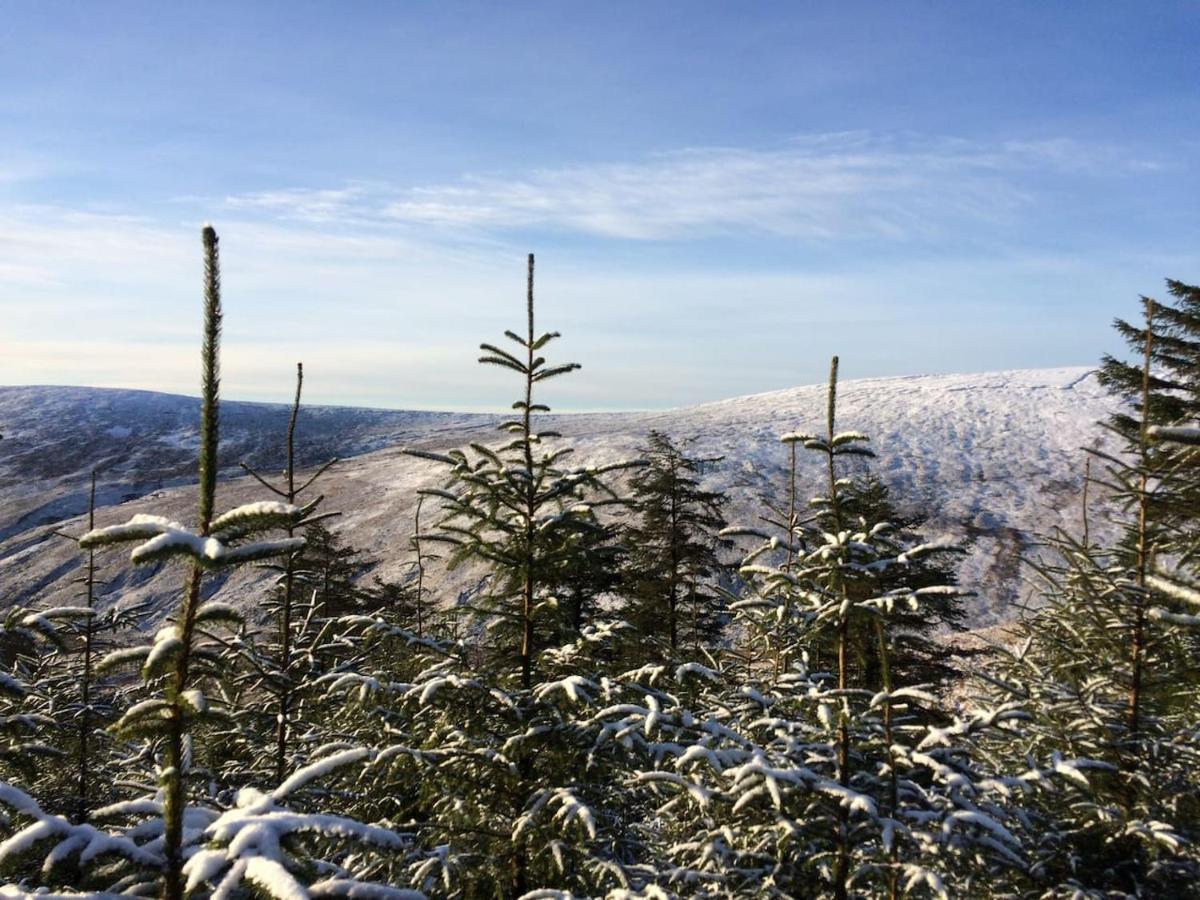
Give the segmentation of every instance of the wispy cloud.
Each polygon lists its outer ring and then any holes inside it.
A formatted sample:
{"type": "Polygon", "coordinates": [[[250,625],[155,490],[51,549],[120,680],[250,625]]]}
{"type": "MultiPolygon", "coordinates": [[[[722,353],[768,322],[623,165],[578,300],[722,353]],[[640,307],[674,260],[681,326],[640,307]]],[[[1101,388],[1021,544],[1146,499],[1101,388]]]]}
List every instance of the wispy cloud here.
{"type": "Polygon", "coordinates": [[[674,240],[732,234],[761,234],[819,240],[931,240],[958,230],[964,223],[1004,223],[1036,202],[1026,180],[1039,173],[1093,176],[1124,171],[1144,171],[1155,165],[1114,148],[1092,146],[1069,140],[982,143],[944,138],[888,137],[851,133],[802,137],[770,149],[727,147],[687,149],[625,162],[545,168],[527,172],[464,175],[457,182],[420,186],[356,183],[336,188],[294,188],[228,197],[230,207],[310,223],[405,225],[451,233],[499,233],[531,229],[637,241],[674,240]]]}
{"type": "Polygon", "coordinates": [[[125,285],[144,279],[149,270],[183,263],[189,260],[178,234],[146,217],[119,213],[96,213],[54,206],[25,204],[0,207],[0,288],[9,288],[11,300],[26,288],[52,288],[69,286],[72,273],[84,268],[91,278],[101,277],[111,285],[125,285]]]}
{"type": "Polygon", "coordinates": [[[584,377],[554,383],[555,408],[676,405],[821,378],[820,359],[851,346],[861,374],[1087,362],[1104,342],[1110,317],[1164,273],[1186,272],[1195,242],[1126,231],[1101,245],[1057,240],[1100,216],[1085,202],[1129,175],[1129,189],[1163,183],[1130,153],[1068,141],[983,144],[968,141],[835,135],[797,140],[770,149],[706,148],[648,157],[639,161],[481,176],[417,188],[375,182],[247,194],[219,202],[177,198],[156,210],[85,212],[69,205],[0,204],[0,303],[8,326],[0,336],[0,383],[71,382],[192,390],[200,279],[199,221],[212,217],[222,236],[226,302],[226,385],[232,397],[286,398],[295,359],[312,366],[313,400],[425,407],[504,408],[509,387],[473,364],[475,342],[511,326],[524,297],[523,253],[564,237],[538,267],[539,314],[569,337],[561,351],[586,365],[584,377]],[[708,248],[663,243],[730,234],[717,261],[708,248]],[[615,247],[599,237],[640,243],[615,247]]]}

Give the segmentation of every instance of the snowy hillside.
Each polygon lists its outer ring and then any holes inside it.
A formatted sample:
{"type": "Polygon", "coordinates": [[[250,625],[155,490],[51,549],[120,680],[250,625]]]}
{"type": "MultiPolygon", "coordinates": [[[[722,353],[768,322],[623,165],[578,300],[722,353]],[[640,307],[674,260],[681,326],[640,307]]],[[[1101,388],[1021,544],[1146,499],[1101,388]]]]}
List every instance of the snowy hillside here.
{"type": "MultiPolygon", "coordinates": [[[[1096,423],[1112,406],[1088,368],[850,380],[840,385],[839,427],[867,432],[879,457],[874,465],[902,505],[930,514],[929,534],[968,536],[973,545],[962,575],[981,592],[972,615],[980,626],[1008,618],[1019,588],[1018,557],[1029,549],[1032,533],[1077,523],[1084,446],[1101,440],[1096,423]]],[[[0,602],[66,599],[80,563],[74,545],[51,531],[79,532],[89,470],[101,469],[99,525],[123,521],[135,512],[154,510],[187,520],[193,516],[192,476],[199,401],[149,392],[78,388],[20,387],[0,391],[0,602]]],[[[307,466],[342,457],[322,482],[328,508],[344,512],[334,528],[347,543],[380,560],[376,575],[395,577],[403,565],[416,491],[436,477],[426,463],[400,454],[401,445],[443,450],[468,440],[493,439],[491,416],[306,407],[300,418],[300,459],[307,466]]],[[[659,429],[679,439],[693,439],[690,452],[726,458],[709,476],[712,486],[728,489],[733,497],[732,520],[744,522],[755,515],[759,496],[780,496],[787,453],[777,437],[784,432],[821,429],[825,386],[813,385],[665,412],[554,416],[554,426],[577,445],[578,463],[631,457],[649,429],[659,429]]],[[[266,471],[279,470],[287,415],[283,405],[223,402],[220,507],[258,497],[263,491],[237,468],[242,460],[266,471]]],[[[178,584],[178,571],[135,570],[112,557],[107,602],[146,596],[170,603],[178,584]]],[[[231,598],[249,600],[255,573],[241,572],[220,588],[231,598]]]]}

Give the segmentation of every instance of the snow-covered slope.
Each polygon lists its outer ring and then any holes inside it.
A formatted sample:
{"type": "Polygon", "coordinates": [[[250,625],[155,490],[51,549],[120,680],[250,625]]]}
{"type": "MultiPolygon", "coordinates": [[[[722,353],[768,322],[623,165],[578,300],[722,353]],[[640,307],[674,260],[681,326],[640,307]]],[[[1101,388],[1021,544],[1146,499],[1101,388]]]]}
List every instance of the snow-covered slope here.
{"type": "MultiPolygon", "coordinates": [[[[848,381],[839,386],[839,427],[871,434],[879,472],[901,501],[930,515],[930,534],[966,536],[974,542],[962,574],[981,591],[973,612],[977,624],[1007,619],[1020,584],[1017,561],[1035,533],[1077,522],[1084,445],[1095,445],[1103,434],[1095,425],[1113,406],[1089,369],[1077,368],[848,381]]],[[[0,603],[64,597],[80,565],[72,543],[50,533],[56,529],[79,532],[90,469],[101,469],[99,524],[111,524],[148,509],[190,519],[198,400],[148,392],[36,387],[0,390],[0,603]]],[[[344,511],[335,528],[348,542],[380,560],[376,574],[392,577],[402,569],[416,491],[437,477],[426,463],[400,454],[403,444],[441,450],[471,440],[492,439],[492,416],[309,407],[301,413],[301,461],[313,466],[336,454],[344,459],[321,481],[329,508],[344,511]]],[[[813,385],[665,412],[555,416],[553,425],[577,446],[577,460],[601,462],[631,456],[652,428],[689,441],[695,453],[726,458],[709,476],[712,485],[732,492],[734,519],[754,518],[759,495],[778,495],[784,484],[785,449],[777,439],[784,432],[822,429],[825,385],[813,385]]],[[[236,468],[242,460],[269,472],[280,469],[287,410],[283,405],[224,403],[220,507],[255,498],[264,492],[236,468]]],[[[173,598],[178,572],[134,571],[115,554],[107,563],[109,601],[152,595],[166,606],[173,598]]],[[[255,574],[243,571],[220,588],[233,598],[253,596],[255,574]]],[[[816,470],[808,463],[804,474],[815,486],[816,470]]]]}

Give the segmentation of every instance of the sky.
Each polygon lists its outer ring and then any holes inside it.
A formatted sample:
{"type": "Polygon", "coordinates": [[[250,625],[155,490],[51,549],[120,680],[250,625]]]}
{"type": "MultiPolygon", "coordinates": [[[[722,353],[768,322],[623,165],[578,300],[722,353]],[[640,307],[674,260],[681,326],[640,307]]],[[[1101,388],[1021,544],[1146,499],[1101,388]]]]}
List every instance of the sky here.
{"type": "Polygon", "coordinates": [[[1138,294],[1161,295],[1165,277],[1200,283],[1200,6],[1195,2],[950,2],[806,3],[615,2],[77,3],[13,0],[0,14],[0,384],[80,384],[197,393],[201,293],[200,225],[211,221],[221,236],[224,311],[223,396],[287,402],[296,361],[304,360],[308,401],[397,408],[488,410],[507,407],[519,389],[501,370],[476,365],[477,345],[524,325],[525,254],[535,252],[538,329],[562,331],[552,360],[581,362],[582,371],[548,384],[546,400],[559,410],[666,408],[821,381],[835,352],[846,378],[1094,364],[1103,352],[1121,350],[1109,327],[1113,316],[1136,316],[1138,294]]]}

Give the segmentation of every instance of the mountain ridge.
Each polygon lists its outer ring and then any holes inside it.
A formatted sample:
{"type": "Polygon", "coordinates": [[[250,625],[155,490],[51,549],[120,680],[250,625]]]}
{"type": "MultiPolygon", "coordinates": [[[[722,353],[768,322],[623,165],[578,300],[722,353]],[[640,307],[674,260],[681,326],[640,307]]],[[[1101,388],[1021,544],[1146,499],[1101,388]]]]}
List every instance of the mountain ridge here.
{"type": "MultiPolygon", "coordinates": [[[[1104,442],[1096,423],[1115,406],[1088,366],[948,375],[920,375],[848,380],[839,385],[839,427],[866,432],[879,457],[874,467],[903,507],[929,514],[928,530],[936,537],[966,537],[973,541],[962,576],[981,591],[971,616],[980,625],[1007,620],[1021,594],[1018,559],[1033,548],[1036,533],[1071,526],[1077,514],[1083,447],[1104,442]]],[[[79,533],[90,469],[101,467],[98,522],[109,525],[137,512],[164,511],[187,522],[191,514],[198,398],[133,389],[38,386],[0,387],[0,571],[0,603],[66,599],[79,557],[70,542],[51,536],[57,530],[79,533]]],[[[405,444],[441,450],[473,440],[490,440],[501,414],[411,411],[316,405],[302,407],[298,431],[301,466],[312,468],[337,455],[340,461],[320,483],[329,509],[344,510],[334,527],[347,543],[381,559],[372,574],[399,577],[416,491],[438,481],[428,465],[399,452],[405,444]]],[[[731,521],[757,516],[760,495],[778,494],[786,458],[777,437],[786,431],[823,429],[825,384],[792,387],[669,410],[616,413],[558,413],[543,418],[575,445],[578,460],[602,463],[634,455],[647,432],[655,428],[687,442],[697,455],[726,457],[723,465],[706,476],[709,486],[731,493],[731,521]]],[[[223,401],[221,505],[255,499],[264,492],[237,467],[243,461],[263,472],[279,471],[289,405],[255,401],[223,401]]],[[[147,599],[167,609],[175,584],[162,573],[137,570],[109,591],[109,602],[147,599]]],[[[261,576],[238,574],[222,590],[248,603],[261,576]]],[[[811,481],[810,462],[802,461],[801,483],[811,481]]],[[[451,593],[463,587],[458,577],[444,581],[451,593]]]]}

